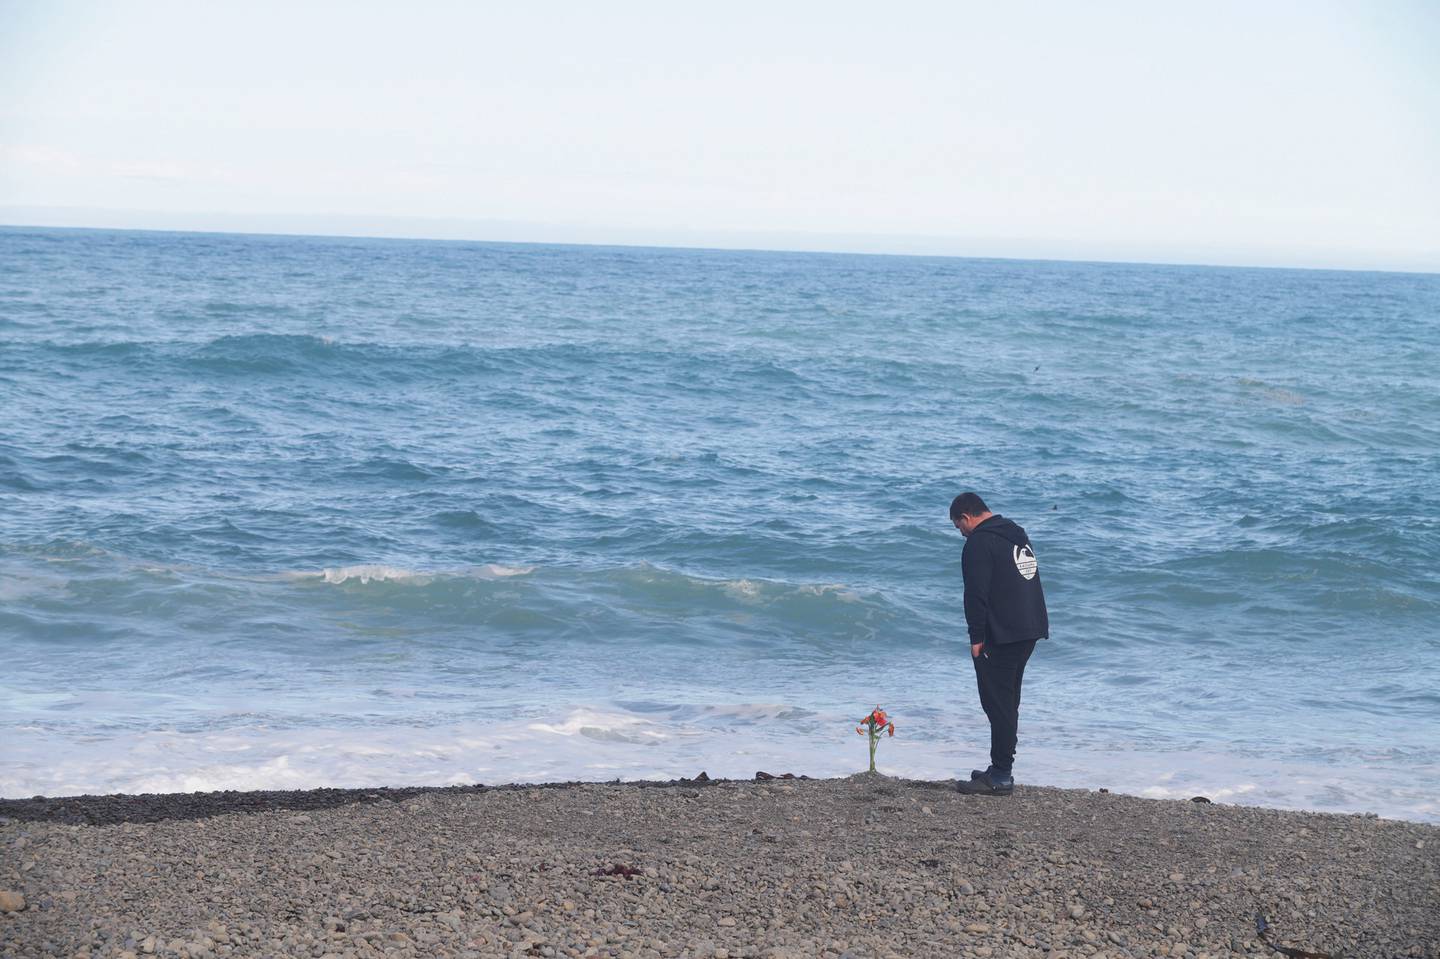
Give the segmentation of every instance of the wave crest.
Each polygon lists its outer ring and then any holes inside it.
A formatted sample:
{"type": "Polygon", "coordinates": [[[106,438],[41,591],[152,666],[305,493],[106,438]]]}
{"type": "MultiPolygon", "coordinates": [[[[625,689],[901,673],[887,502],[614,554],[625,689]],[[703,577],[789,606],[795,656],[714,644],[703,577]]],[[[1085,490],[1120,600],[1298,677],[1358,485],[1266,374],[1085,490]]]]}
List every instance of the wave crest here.
{"type": "Polygon", "coordinates": [[[456,571],[420,571],[382,564],[360,564],[338,567],[328,567],[318,572],[306,572],[292,574],[293,578],[302,579],[317,578],[328,584],[341,584],[354,581],[364,584],[375,582],[391,582],[419,586],[425,586],[439,579],[500,579],[529,575],[535,571],[535,566],[512,566],[493,563],[456,571]]]}

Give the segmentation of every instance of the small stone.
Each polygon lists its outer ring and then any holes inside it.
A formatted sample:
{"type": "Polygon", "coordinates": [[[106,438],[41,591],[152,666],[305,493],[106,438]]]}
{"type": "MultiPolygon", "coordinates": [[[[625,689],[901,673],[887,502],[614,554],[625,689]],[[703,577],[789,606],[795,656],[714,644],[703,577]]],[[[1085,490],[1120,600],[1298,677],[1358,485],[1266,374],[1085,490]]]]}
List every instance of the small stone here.
{"type": "Polygon", "coordinates": [[[990,925],[982,923],[970,923],[964,927],[966,932],[978,934],[988,933],[990,930],[990,925]]]}
{"type": "Polygon", "coordinates": [[[1085,912],[1084,906],[1080,904],[1073,904],[1069,906],[1068,913],[1070,918],[1078,920],[1084,916],[1085,912]]]}
{"type": "Polygon", "coordinates": [[[12,891],[0,891],[0,911],[9,912],[18,912],[23,911],[26,907],[26,902],[24,897],[21,893],[12,891]]]}
{"type": "Polygon", "coordinates": [[[717,923],[719,926],[726,927],[734,927],[736,924],[736,920],[732,917],[726,916],[719,919],[717,923]]]}
{"type": "Polygon", "coordinates": [[[141,945],[141,951],[146,954],[152,954],[156,951],[158,943],[155,936],[152,935],[146,938],[141,945]]]}

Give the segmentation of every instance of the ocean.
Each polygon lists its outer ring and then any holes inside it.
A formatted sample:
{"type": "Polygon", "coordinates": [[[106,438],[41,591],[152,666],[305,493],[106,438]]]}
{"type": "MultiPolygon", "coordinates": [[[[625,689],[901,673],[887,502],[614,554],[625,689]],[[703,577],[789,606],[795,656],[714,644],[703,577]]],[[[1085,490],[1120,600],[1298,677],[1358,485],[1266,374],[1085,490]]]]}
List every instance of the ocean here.
{"type": "Polygon", "coordinates": [[[868,765],[856,721],[881,703],[898,725],[877,756],[884,773],[948,778],[985,764],[989,735],[976,695],[961,612],[960,537],[945,514],[954,494],[973,489],[1033,537],[1053,627],[1027,668],[1017,781],[1440,822],[1440,275],[728,251],[7,228],[0,236],[0,796],[457,783],[850,774],[868,765]]]}

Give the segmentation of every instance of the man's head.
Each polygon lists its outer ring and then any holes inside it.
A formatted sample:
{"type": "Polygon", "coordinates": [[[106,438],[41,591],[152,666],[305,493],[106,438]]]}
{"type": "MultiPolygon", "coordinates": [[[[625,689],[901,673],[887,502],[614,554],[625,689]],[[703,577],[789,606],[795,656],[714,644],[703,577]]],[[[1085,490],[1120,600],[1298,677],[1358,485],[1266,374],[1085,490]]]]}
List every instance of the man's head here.
{"type": "Polygon", "coordinates": [[[961,531],[964,536],[968,537],[977,525],[993,515],[981,498],[975,492],[965,492],[955,497],[950,506],[950,517],[955,527],[961,531]]]}

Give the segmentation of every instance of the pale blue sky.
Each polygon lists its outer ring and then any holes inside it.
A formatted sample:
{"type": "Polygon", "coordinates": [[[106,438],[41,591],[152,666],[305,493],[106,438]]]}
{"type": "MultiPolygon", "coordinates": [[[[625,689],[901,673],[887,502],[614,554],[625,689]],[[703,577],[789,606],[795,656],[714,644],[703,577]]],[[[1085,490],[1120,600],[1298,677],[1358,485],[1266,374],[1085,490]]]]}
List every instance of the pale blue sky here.
{"type": "Polygon", "coordinates": [[[981,255],[1440,270],[1440,3],[721,3],[88,3],[0,0],[0,222],[937,253],[981,255]]]}

